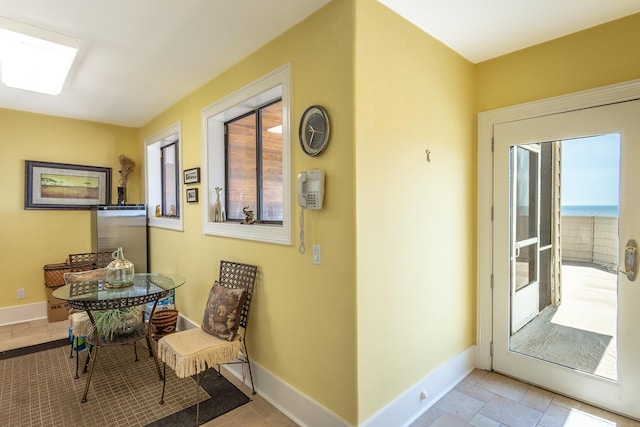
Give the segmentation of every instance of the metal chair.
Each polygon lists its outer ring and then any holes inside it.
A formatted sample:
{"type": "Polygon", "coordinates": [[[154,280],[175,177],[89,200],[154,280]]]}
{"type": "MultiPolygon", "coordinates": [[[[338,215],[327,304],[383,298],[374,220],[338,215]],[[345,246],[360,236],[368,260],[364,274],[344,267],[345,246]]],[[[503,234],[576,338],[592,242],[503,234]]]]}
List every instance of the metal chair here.
{"type": "MultiPolygon", "coordinates": [[[[112,252],[92,252],[88,253],[74,253],[68,255],[68,264],[70,272],[80,272],[94,270],[104,268],[113,260],[112,256],[112,252]]],[[[74,347],[78,353],[78,342],[79,336],[73,334],[73,328],[70,328],[70,339],[71,343],[70,358],[73,358],[74,347]]],[[[78,378],[78,371],[76,368],[76,378],[78,378]]]]}
{"type": "MultiPolygon", "coordinates": [[[[79,338],[87,336],[91,329],[91,322],[86,312],[71,309],[69,313],[70,328],[71,334],[71,358],[75,349],[76,354],[76,368],[75,379],[79,379],[79,350],[80,352],[79,338]]],[[[65,284],[87,281],[102,280],[106,280],[106,268],[100,268],[98,269],[64,273],[64,278],[65,284]]],[[[84,367],[84,372],[87,372],[87,366],[89,359],[88,355],[84,367]]],[[[88,344],[83,344],[88,348],[88,344]]]]}
{"type": "Polygon", "coordinates": [[[105,267],[112,261],[113,261],[112,252],[91,252],[89,253],[81,253],[69,254],[69,264],[71,272],[77,272],[97,269],[105,267]]]}
{"type": "Polygon", "coordinates": [[[198,393],[201,381],[201,372],[204,372],[203,377],[209,368],[217,365],[219,374],[219,366],[223,364],[242,363],[247,365],[253,394],[256,394],[250,364],[245,337],[249,312],[252,300],[257,270],[256,266],[222,260],[220,264],[220,275],[217,283],[227,288],[244,289],[246,297],[241,307],[238,331],[231,341],[221,339],[212,335],[200,328],[193,328],[188,330],[176,332],[160,339],[158,343],[158,356],[164,364],[163,386],[160,404],[164,403],[164,397],[166,385],[166,366],[171,367],[179,378],[196,375],[196,399],[197,403],[196,420],[196,426],[199,420],[199,404],[198,393]]]}

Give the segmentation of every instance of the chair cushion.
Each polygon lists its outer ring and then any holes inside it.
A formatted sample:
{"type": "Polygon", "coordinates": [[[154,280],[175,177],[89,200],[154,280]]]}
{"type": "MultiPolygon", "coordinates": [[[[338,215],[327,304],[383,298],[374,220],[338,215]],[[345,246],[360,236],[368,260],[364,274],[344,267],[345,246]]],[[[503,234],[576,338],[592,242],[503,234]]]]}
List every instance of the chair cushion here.
{"type": "Polygon", "coordinates": [[[228,287],[224,286],[216,281],[211,289],[205,309],[203,321],[201,326],[204,331],[219,338],[229,341],[233,340],[239,327],[240,315],[241,310],[246,298],[246,292],[244,289],[228,287]]]}
{"type": "Polygon", "coordinates": [[[220,339],[206,332],[201,328],[194,328],[167,335],[158,341],[158,359],[173,369],[179,378],[184,378],[196,374],[216,365],[228,363],[241,356],[241,340],[238,334],[233,341],[220,339]]]}

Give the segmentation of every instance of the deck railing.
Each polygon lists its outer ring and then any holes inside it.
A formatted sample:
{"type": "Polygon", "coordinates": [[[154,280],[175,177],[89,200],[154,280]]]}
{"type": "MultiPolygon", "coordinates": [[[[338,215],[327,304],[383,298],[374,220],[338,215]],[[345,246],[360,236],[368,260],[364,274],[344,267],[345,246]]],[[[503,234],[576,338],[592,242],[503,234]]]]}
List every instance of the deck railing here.
{"type": "Polygon", "coordinates": [[[618,265],[618,219],[614,217],[586,216],[561,216],[561,233],[562,257],[563,261],[589,262],[607,267],[614,268],[618,265]]]}

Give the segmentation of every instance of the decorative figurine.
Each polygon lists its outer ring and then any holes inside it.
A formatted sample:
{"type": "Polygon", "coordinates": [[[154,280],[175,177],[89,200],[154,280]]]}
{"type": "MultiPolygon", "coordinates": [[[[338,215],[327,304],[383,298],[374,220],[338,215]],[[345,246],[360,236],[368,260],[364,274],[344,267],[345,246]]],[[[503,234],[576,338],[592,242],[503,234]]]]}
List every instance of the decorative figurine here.
{"type": "Polygon", "coordinates": [[[215,187],[216,195],[216,200],[215,202],[213,212],[214,210],[214,222],[225,222],[226,220],[226,214],[223,206],[222,206],[220,197],[222,189],[221,187],[215,187]]]}
{"type": "Polygon", "coordinates": [[[160,205],[156,205],[155,212],[155,216],[157,217],[161,217],[162,215],[161,207],[160,205]]]}
{"type": "Polygon", "coordinates": [[[249,209],[248,210],[249,206],[247,206],[242,209],[244,216],[245,214],[245,219],[241,221],[241,224],[252,224],[255,222],[254,211],[249,209]]]}
{"type": "Polygon", "coordinates": [[[169,211],[169,216],[174,217],[177,215],[176,208],[176,206],[175,205],[171,205],[169,211]]]}

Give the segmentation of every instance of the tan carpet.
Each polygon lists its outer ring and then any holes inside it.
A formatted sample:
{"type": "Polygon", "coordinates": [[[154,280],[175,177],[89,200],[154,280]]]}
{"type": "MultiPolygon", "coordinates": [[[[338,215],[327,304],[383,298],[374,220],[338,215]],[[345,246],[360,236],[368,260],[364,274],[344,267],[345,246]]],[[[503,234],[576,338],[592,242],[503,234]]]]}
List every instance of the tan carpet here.
{"type": "MultiPolygon", "coordinates": [[[[149,358],[147,348],[138,344],[139,361],[135,362],[133,346],[117,346],[100,349],[86,403],[80,403],[84,389],[86,374],[81,374],[80,379],[75,379],[75,359],[69,358],[69,346],[31,353],[27,355],[0,360],[0,405],[2,416],[0,424],[18,426],[143,426],[192,406],[196,401],[196,383],[192,378],[178,379],[171,370],[167,368],[167,390],[164,405],[159,405],[162,383],[159,379],[153,359],[149,358]]],[[[198,394],[201,401],[211,397],[201,388],[198,394]]],[[[80,353],[82,362],[87,352],[80,353]]]]}

